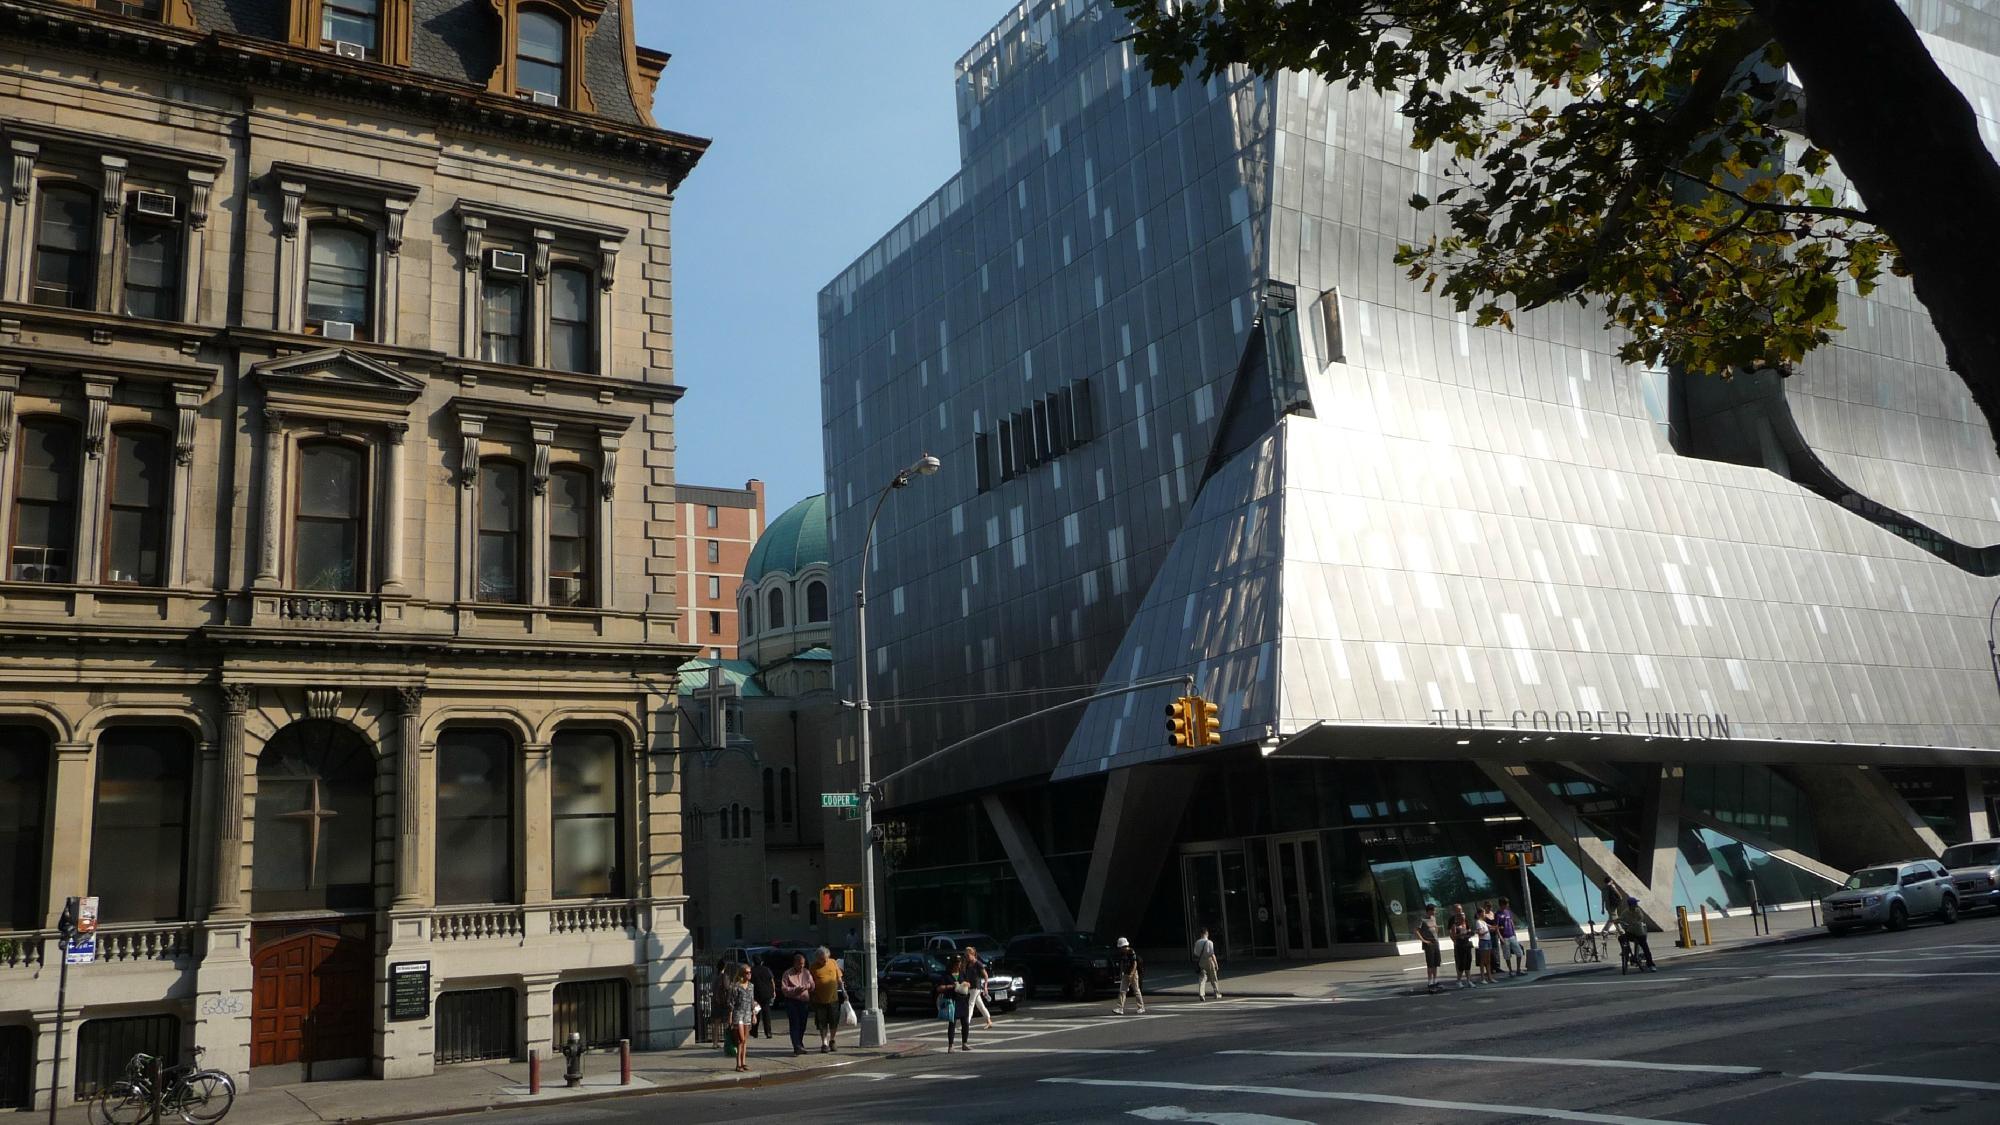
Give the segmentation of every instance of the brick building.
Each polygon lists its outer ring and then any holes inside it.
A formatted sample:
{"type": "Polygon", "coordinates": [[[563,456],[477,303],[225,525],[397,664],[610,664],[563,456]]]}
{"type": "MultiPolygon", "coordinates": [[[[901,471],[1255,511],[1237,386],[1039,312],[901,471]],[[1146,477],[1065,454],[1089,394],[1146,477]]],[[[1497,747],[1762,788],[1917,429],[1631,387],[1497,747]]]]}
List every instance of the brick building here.
{"type": "Polygon", "coordinates": [[[740,489],[681,484],[676,487],[678,540],[676,557],[680,565],[678,589],[683,592],[684,610],[679,620],[679,640],[697,647],[710,659],[736,659],[741,627],[736,595],[754,544],[765,528],[764,483],[752,478],[740,489]]]}
{"type": "Polygon", "coordinates": [[[674,699],[677,665],[693,652],[677,635],[669,218],[672,195],[707,143],[657,127],[649,107],[666,55],[636,46],[630,0],[162,0],[123,3],[0,0],[0,140],[8,158],[0,241],[0,696],[0,1076],[0,1107],[89,1094],[136,1048],[182,1057],[190,1046],[245,1080],[428,1074],[438,1063],[520,1055],[562,1034],[671,1046],[690,1028],[674,699]],[[72,894],[99,898],[97,960],[70,973],[67,1049],[53,1074],[58,915],[72,894]],[[392,1015],[391,984],[414,1006],[392,1015]]]}

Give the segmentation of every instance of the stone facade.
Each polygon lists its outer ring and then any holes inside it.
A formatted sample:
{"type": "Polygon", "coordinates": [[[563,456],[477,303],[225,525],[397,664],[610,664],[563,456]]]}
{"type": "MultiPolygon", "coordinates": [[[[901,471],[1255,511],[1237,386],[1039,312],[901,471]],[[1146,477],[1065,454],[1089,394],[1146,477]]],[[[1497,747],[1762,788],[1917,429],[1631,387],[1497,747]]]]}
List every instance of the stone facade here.
{"type": "Polygon", "coordinates": [[[664,57],[633,45],[629,7],[593,0],[543,4],[385,1],[378,40],[354,47],[317,0],[127,5],[128,16],[55,1],[0,0],[0,142],[7,150],[0,289],[0,525],[11,538],[0,590],[0,836],[37,856],[1,893],[0,1032],[32,1058],[34,1105],[87,1092],[133,1043],[203,1056],[246,1081],[353,1074],[417,1076],[453,1059],[521,1056],[573,1025],[654,1048],[679,1044],[691,1029],[675,698],[678,665],[694,650],[677,640],[669,219],[673,191],[707,143],[654,127],[647,102],[664,57]],[[97,962],[70,971],[65,1056],[52,1073],[59,945],[52,932],[69,895],[100,898],[97,962]],[[560,30],[564,53],[547,97],[503,38],[529,35],[537,18],[560,30]],[[390,1019],[392,964],[429,968],[423,1016],[390,1019]],[[334,985],[288,1008],[281,993],[309,976],[334,985]]]}

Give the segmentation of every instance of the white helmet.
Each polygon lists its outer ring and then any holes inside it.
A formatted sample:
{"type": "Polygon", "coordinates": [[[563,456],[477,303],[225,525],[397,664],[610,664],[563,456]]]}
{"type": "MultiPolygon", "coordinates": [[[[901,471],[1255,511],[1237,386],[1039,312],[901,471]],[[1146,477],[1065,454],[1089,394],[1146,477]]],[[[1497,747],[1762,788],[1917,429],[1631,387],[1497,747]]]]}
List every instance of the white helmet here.
{"type": "Polygon", "coordinates": [[[1129,947],[1129,941],[1124,937],[1119,937],[1116,941],[1116,947],[1121,949],[1129,947]]]}

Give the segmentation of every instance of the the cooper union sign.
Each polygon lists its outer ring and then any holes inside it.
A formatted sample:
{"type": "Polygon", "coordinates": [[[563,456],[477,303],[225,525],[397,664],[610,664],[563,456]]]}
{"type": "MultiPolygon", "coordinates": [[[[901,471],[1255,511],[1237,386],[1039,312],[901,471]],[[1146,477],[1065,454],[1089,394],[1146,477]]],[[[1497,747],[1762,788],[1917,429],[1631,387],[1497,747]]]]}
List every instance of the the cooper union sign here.
{"type": "Polygon", "coordinates": [[[1731,739],[1729,715],[1720,713],[1661,711],[1630,712],[1621,710],[1504,710],[1483,708],[1479,709],[1432,709],[1429,725],[1446,728],[1516,730],[1586,733],[1611,733],[1703,739],[1731,739]]]}

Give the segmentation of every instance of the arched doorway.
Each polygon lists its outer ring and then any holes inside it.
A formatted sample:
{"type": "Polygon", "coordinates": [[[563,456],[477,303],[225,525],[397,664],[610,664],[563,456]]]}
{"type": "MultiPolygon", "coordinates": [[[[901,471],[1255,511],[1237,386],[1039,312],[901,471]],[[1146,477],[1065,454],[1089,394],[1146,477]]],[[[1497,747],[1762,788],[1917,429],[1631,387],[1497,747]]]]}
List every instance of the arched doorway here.
{"type": "Polygon", "coordinates": [[[259,919],[252,934],[254,976],[252,1066],[297,1067],[301,1078],[349,1077],[365,1071],[371,1049],[372,979],[370,920],[375,904],[374,835],[376,755],[367,741],[349,727],[327,720],[306,720],[286,726],[266,745],[256,764],[251,904],[259,919]]]}

